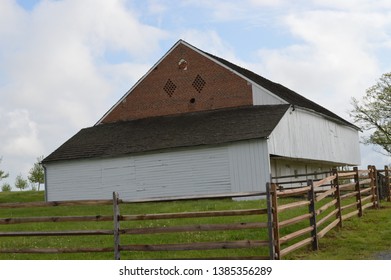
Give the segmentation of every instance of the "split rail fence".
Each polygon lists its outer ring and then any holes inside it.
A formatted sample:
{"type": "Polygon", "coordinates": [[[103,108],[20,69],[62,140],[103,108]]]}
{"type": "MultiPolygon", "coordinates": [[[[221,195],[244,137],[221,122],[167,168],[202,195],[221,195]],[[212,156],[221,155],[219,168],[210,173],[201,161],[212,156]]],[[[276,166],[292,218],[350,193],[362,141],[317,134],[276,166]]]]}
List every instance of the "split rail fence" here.
{"type": "MultiPolygon", "coordinates": [[[[235,250],[231,254],[213,257],[217,259],[281,259],[290,253],[305,246],[311,246],[314,251],[319,248],[320,239],[335,227],[342,227],[345,220],[355,216],[361,217],[366,209],[380,207],[380,189],[383,194],[383,199],[390,201],[390,174],[387,167],[383,170],[376,170],[372,165],[365,170],[338,171],[334,170],[321,179],[296,180],[301,186],[291,187],[294,182],[287,176],[278,178],[274,178],[274,182],[267,183],[267,193],[245,193],[225,195],[213,195],[165,199],[127,201],[120,199],[117,193],[113,193],[113,200],[20,203],[1,203],[0,209],[76,206],[112,205],[112,215],[18,217],[0,218],[0,238],[23,238],[57,236],[58,238],[74,236],[94,236],[101,235],[112,236],[112,245],[104,247],[54,248],[10,248],[0,245],[0,254],[51,254],[74,253],[112,253],[115,259],[120,259],[124,255],[132,259],[132,252],[164,252],[213,250],[220,252],[227,249],[249,249],[248,254],[237,254],[235,250]],[[232,199],[254,196],[259,202],[259,207],[248,209],[206,210],[169,213],[129,214],[120,205],[135,205],[146,202],[163,203],[181,200],[220,199],[232,199]],[[202,232],[215,232],[215,239],[201,242],[189,239],[185,242],[160,244],[133,242],[135,236],[189,233],[199,233],[202,232]],[[7,230],[6,226],[18,224],[63,223],[69,222],[106,222],[102,229],[54,230],[36,230],[32,231],[18,230],[7,230]],[[164,223],[173,220],[188,220],[196,219],[194,223],[176,224],[164,223]],[[234,231],[242,233],[231,236],[232,240],[228,240],[221,232],[234,231]],[[224,222],[214,223],[209,219],[224,217],[224,222]],[[252,230],[252,234],[247,235],[246,230],[252,230]],[[149,220],[153,224],[141,224],[149,220]],[[141,223],[133,226],[132,222],[141,223]],[[107,229],[107,222],[112,226],[107,229]],[[259,200],[259,196],[267,199],[259,200]],[[266,207],[260,207],[266,203],[266,207]]],[[[199,258],[206,259],[201,253],[199,258]]]]}
{"type": "MultiPolygon", "coordinates": [[[[273,235],[274,243],[272,255],[276,259],[280,259],[292,252],[304,246],[309,245],[316,251],[319,247],[319,240],[325,236],[329,231],[336,227],[342,227],[344,221],[355,216],[362,217],[364,209],[371,208],[378,208],[380,204],[377,181],[377,172],[375,168],[371,166],[366,170],[359,170],[355,168],[351,171],[339,171],[335,170],[328,176],[320,180],[308,179],[306,185],[301,187],[286,189],[280,187],[285,183],[283,182],[268,184],[272,198],[273,228],[273,235]],[[291,214],[291,217],[283,219],[280,214],[288,210],[291,214]],[[295,197],[292,201],[279,198],[295,197]],[[303,214],[304,211],[297,210],[307,208],[307,213],[303,214]],[[294,229],[288,229],[294,225],[294,229]]],[[[292,181],[284,182],[291,185],[292,181]]]]}
{"type": "MultiPolygon", "coordinates": [[[[159,252],[203,250],[248,249],[264,247],[267,253],[269,246],[268,231],[270,227],[267,222],[268,208],[217,210],[208,210],[172,213],[133,214],[129,215],[121,213],[119,205],[147,203],[163,203],[181,200],[220,199],[227,199],[256,196],[264,196],[264,193],[246,193],[223,195],[208,195],[193,197],[186,197],[169,199],[141,200],[126,201],[119,198],[117,193],[113,193],[113,200],[85,201],[70,201],[39,203],[6,203],[0,204],[0,209],[27,207],[53,207],[85,205],[113,205],[113,215],[75,216],[29,217],[0,218],[0,225],[8,225],[30,223],[54,223],[77,222],[103,222],[112,221],[112,229],[60,231],[0,231],[0,238],[5,237],[40,237],[56,236],[60,238],[65,236],[108,235],[113,236],[113,246],[109,247],[93,248],[27,248],[20,249],[8,248],[0,248],[0,254],[26,253],[33,254],[88,253],[103,253],[112,252],[117,260],[121,258],[121,253],[128,252],[159,252]],[[201,242],[195,242],[191,240],[187,242],[164,244],[148,244],[132,243],[132,237],[139,235],[161,235],[173,233],[184,233],[216,231],[216,237],[223,231],[242,231],[251,229],[264,232],[264,239],[248,240],[249,239],[237,240],[216,240],[201,242]],[[182,219],[198,219],[197,224],[169,225],[164,224],[164,220],[179,220],[182,219]],[[214,224],[208,223],[208,219],[219,218],[235,218],[232,222],[214,224]],[[241,222],[243,217],[265,217],[253,222],[241,222]],[[133,222],[142,222],[151,221],[146,225],[138,224],[133,227],[127,227],[133,222]],[[200,224],[200,218],[206,218],[205,223],[200,224]],[[155,226],[153,222],[160,224],[164,226],[155,226]]],[[[216,257],[218,259],[270,259],[269,255],[243,255],[216,257]]]]}

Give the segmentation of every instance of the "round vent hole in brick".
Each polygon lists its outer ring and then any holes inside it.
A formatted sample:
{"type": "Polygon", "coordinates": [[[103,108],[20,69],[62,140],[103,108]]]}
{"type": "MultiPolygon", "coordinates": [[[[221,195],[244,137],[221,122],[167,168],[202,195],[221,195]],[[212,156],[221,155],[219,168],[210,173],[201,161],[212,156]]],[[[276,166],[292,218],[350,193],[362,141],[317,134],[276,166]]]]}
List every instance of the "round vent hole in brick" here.
{"type": "Polygon", "coordinates": [[[188,64],[188,63],[185,59],[181,59],[178,63],[178,65],[179,69],[183,70],[187,70],[188,64]]]}
{"type": "Polygon", "coordinates": [[[195,98],[191,98],[190,101],[190,103],[194,104],[195,102],[195,98]]]}

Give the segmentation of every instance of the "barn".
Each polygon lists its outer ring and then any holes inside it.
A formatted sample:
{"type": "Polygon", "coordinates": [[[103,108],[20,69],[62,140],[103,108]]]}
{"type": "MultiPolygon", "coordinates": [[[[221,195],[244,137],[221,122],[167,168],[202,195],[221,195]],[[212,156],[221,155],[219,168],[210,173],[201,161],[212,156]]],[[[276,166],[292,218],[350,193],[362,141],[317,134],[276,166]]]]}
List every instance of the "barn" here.
{"type": "Polygon", "coordinates": [[[271,174],[275,176],[306,172],[319,172],[329,170],[334,167],[360,164],[358,128],[334,113],[281,85],[221,58],[201,50],[180,39],[120,100],[109,109],[95,125],[81,130],[42,161],[45,171],[46,201],[89,199],[108,199],[115,190],[124,199],[153,198],[158,197],[263,191],[271,174]]]}

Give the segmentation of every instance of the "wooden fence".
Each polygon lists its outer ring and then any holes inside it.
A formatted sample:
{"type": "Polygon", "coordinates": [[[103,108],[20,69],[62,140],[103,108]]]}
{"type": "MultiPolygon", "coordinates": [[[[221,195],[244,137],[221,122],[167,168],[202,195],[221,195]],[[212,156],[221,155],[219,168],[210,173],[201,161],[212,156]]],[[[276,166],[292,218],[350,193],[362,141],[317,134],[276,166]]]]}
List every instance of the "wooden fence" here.
{"type": "Polygon", "coordinates": [[[387,202],[391,202],[391,173],[388,166],[385,166],[383,170],[377,170],[377,174],[379,189],[379,194],[380,198],[389,201],[387,202]]]}
{"type": "MultiPolygon", "coordinates": [[[[115,243],[115,259],[120,259],[120,252],[127,251],[142,251],[147,252],[166,251],[215,250],[250,248],[269,247],[271,241],[267,238],[260,240],[226,240],[206,242],[193,242],[170,244],[128,244],[120,245],[119,238],[115,243]]],[[[133,235],[156,234],[174,233],[187,232],[224,231],[254,229],[258,229],[264,231],[267,235],[269,226],[268,222],[233,222],[235,223],[213,224],[198,224],[174,226],[153,227],[129,228],[118,230],[118,234],[124,235],[129,234],[133,235]]],[[[183,219],[223,217],[240,217],[256,215],[263,215],[267,217],[268,212],[266,208],[258,208],[256,209],[223,210],[171,213],[166,213],[139,215],[121,215],[118,211],[118,219],[115,228],[120,229],[119,225],[120,221],[136,221],[151,220],[174,219],[183,219]]],[[[267,193],[242,193],[238,194],[201,196],[166,199],[159,199],[155,202],[167,202],[173,200],[214,199],[231,198],[258,196],[263,196],[267,193]]],[[[254,256],[237,256],[223,257],[223,259],[269,259],[269,255],[258,255],[254,256]]],[[[129,203],[154,202],[151,200],[130,201],[129,203]]],[[[217,258],[222,260],[222,257],[217,258]]]]}
{"type": "Polygon", "coordinates": [[[298,180],[300,187],[284,188],[288,183],[291,187],[295,183],[284,176],[286,184],[281,180],[277,183],[267,183],[267,193],[247,193],[190,197],[125,201],[120,199],[117,193],[113,193],[113,199],[108,200],[17,203],[1,203],[0,209],[75,206],[112,205],[112,215],[70,216],[52,216],[0,218],[0,225],[8,225],[32,223],[106,222],[106,226],[99,229],[87,229],[51,231],[0,231],[0,237],[25,238],[39,236],[43,237],[54,236],[59,237],[105,235],[112,236],[112,246],[100,247],[68,248],[0,248],[0,253],[96,253],[111,252],[116,260],[121,258],[121,253],[138,252],[160,252],[201,250],[249,249],[254,249],[257,253],[249,255],[232,255],[214,258],[221,259],[281,259],[288,254],[305,246],[310,246],[314,250],[318,249],[321,238],[334,228],[343,226],[344,221],[355,216],[361,217],[366,209],[380,207],[378,179],[381,172],[382,179],[388,190],[386,199],[390,200],[390,175],[387,168],[378,172],[370,165],[367,170],[336,171],[325,173],[323,179],[298,180]],[[134,205],[146,202],[164,203],[181,200],[220,199],[247,197],[266,197],[266,207],[259,207],[251,209],[207,210],[166,213],[133,214],[121,209],[121,205],[134,205]],[[198,242],[190,239],[186,242],[157,244],[132,242],[134,236],[155,235],[178,233],[212,232],[216,232],[216,238],[211,241],[198,242]],[[255,230],[257,238],[245,238],[230,240],[218,240],[219,232],[232,231],[242,232],[246,230],[255,230]],[[166,225],[164,221],[182,219],[190,220],[196,219],[194,223],[166,225]],[[226,217],[234,220],[222,223],[212,223],[203,218],[215,218],[226,217]],[[144,221],[159,222],[151,225],[139,224],[132,226],[132,222],[141,222],[144,221]],[[255,217],[255,221],[244,222],[243,217],[255,217]],[[107,222],[111,223],[111,228],[107,229],[107,222]]]}
{"type": "Polygon", "coordinates": [[[304,246],[311,245],[313,250],[317,250],[319,245],[319,240],[326,235],[329,231],[337,226],[342,227],[345,220],[355,216],[361,217],[364,210],[370,207],[377,208],[379,204],[376,181],[376,171],[373,167],[369,167],[368,170],[359,170],[355,167],[353,171],[340,171],[334,170],[331,175],[320,180],[315,181],[311,179],[308,180],[306,186],[297,188],[283,189],[275,183],[267,185],[271,195],[272,206],[274,250],[273,255],[274,259],[280,259],[286,255],[304,246]],[[280,214],[288,209],[293,215],[286,219],[282,220],[280,214]],[[307,206],[308,212],[302,215],[303,211],[294,211],[307,206]],[[294,201],[284,200],[279,198],[295,197],[294,201]],[[292,225],[296,225],[294,230],[289,229],[292,225]]]}
{"type": "MultiPolygon", "coordinates": [[[[24,217],[18,217],[0,218],[0,225],[33,224],[53,223],[84,222],[95,222],[112,221],[114,216],[97,215],[92,216],[46,216],[24,217]]],[[[23,238],[58,236],[58,237],[81,236],[104,235],[114,235],[114,230],[102,229],[100,230],[84,230],[40,231],[36,230],[32,231],[26,231],[22,230],[18,231],[4,231],[0,232],[0,238],[10,237],[15,238],[25,237],[23,238]]],[[[80,200],[78,201],[39,202],[19,203],[4,203],[0,204],[0,209],[39,208],[74,206],[79,206],[83,207],[88,206],[95,206],[112,205],[114,200],[80,200]]],[[[44,254],[77,253],[93,253],[112,252],[114,247],[96,248],[31,248],[1,248],[0,253],[8,253],[44,254]]]]}
{"type": "MultiPolygon", "coordinates": [[[[161,203],[182,200],[218,199],[260,196],[265,196],[267,193],[246,193],[223,195],[210,195],[191,197],[125,201],[120,199],[117,193],[113,193],[113,200],[85,201],[71,201],[40,203],[6,203],[0,204],[0,208],[51,207],[83,205],[113,205],[113,215],[75,216],[31,217],[0,218],[0,225],[31,223],[97,222],[113,221],[112,229],[60,231],[10,231],[0,232],[0,237],[9,237],[60,236],[113,235],[113,246],[97,248],[46,248],[0,249],[0,253],[41,253],[45,254],[56,253],[83,253],[112,252],[117,260],[121,258],[121,252],[140,252],[207,250],[216,250],[266,247],[264,252],[268,252],[271,245],[268,231],[271,227],[267,221],[269,212],[266,208],[207,211],[195,211],[172,213],[133,214],[129,215],[121,213],[119,205],[152,202],[161,203]],[[132,236],[171,233],[218,231],[243,231],[241,230],[254,229],[264,232],[265,239],[247,240],[223,240],[204,242],[194,242],[170,244],[142,244],[122,243],[121,239],[128,235],[132,236]],[[177,219],[209,218],[218,217],[244,217],[249,216],[265,217],[258,219],[265,222],[235,222],[212,224],[199,224],[167,226],[138,226],[131,228],[122,228],[121,224],[126,222],[170,220],[177,219]]],[[[260,255],[217,257],[219,259],[270,259],[270,254],[260,255]]]]}

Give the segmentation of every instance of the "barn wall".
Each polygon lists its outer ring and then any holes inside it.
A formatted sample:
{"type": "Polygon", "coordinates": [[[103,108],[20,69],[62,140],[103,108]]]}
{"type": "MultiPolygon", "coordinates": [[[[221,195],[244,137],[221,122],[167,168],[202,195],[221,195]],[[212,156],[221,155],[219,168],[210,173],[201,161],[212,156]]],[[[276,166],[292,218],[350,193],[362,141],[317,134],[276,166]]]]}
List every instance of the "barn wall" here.
{"type": "Polygon", "coordinates": [[[47,177],[47,201],[62,200],[91,199],[106,199],[111,197],[113,191],[118,191],[122,199],[131,199],[170,196],[197,195],[259,190],[265,186],[266,180],[265,174],[269,174],[269,167],[266,140],[256,140],[230,144],[209,147],[200,147],[188,149],[179,149],[118,158],[72,161],[56,163],[50,163],[46,165],[47,177]]]}
{"type": "Polygon", "coordinates": [[[271,160],[271,173],[273,177],[292,176],[288,178],[274,178],[273,181],[278,184],[280,182],[303,181],[299,183],[285,184],[286,183],[279,185],[285,188],[304,186],[306,185],[306,180],[311,179],[319,179],[327,177],[323,172],[329,172],[337,165],[320,161],[298,160],[286,158],[272,157],[271,160]],[[295,175],[301,175],[304,174],[310,174],[312,175],[300,176],[295,175]]]}
{"type": "MultiPolygon", "coordinates": [[[[323,161],[312,161],[298,160],[286,158],[271,158],[271,173],[273,177],[286,176],[297,174],[309,174],[320,173],[332,170],[335,166],[335,164],[322,162],[323,161]]],[[[309,179],[317,179],[316,175],[306,178],[309,179]]]]}
{"type": "Polygon", "coordinates": [[[269,157],[266,140],[259,139],[231,144],[229,148],[232,191],[235,192],[258,191],[265,191],[267,182],[270,176],[270,166],[269,157]]]}
{"type": "Polygon", "coordinates": [[[265,89],[253,84],[252,87],[253,105],[274,105],[287,104],[287,102],[270,93],[270,92],[265,89]]]}
{"type": "Polygon", "coordinates": [[[172,50],[152,69],[101,119],[101,123],[108,123],[150,117],[208,110],[248,105],[252,105],[252,94],[251,83],[229,70],[197,51],[183,44],[179,44],[172,50]]]}
{"type": "Polygon", "coordinates": [[[333,163],[339,163],[347,165],[360,165],[360,156],[358,131],[353,128],[334,122],[319,115],[303,109],[296,108],[295,110],[290,109],[281,120],[270,136],[268,143],[270,154],[298,159],[305,159],[316,160],[333,163]]]}

